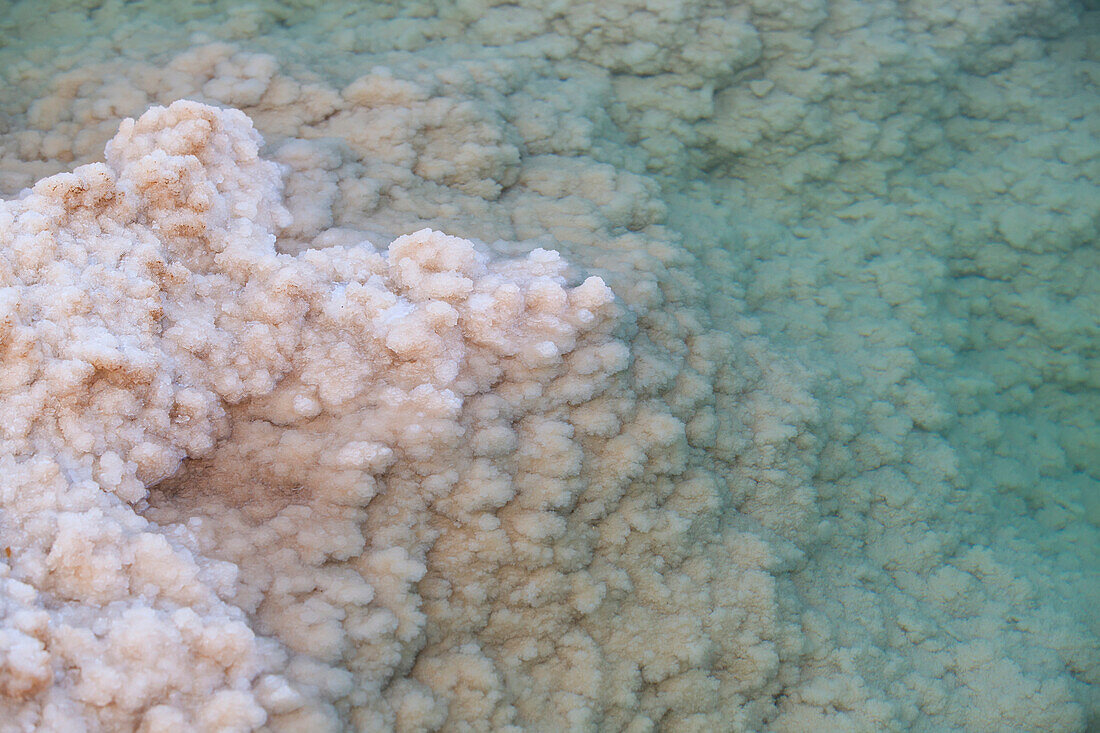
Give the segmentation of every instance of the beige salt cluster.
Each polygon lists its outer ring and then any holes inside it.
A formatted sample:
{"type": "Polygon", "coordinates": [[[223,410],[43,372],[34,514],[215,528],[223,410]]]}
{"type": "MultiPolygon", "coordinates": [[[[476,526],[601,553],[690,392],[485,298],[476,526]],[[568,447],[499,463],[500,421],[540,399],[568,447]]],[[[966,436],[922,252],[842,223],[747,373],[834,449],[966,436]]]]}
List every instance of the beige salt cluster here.
{"type": "MultiPolygon", "coordinates": [[[[779,661],[773,580],[759,570],[773,554],[756,537],[720,528],[724,485],[688,464],[690,447],[719,441],[715,416],[686,425],[630,381],[632,353],[615,332],[630,332],[611,291],[598,276],[579,281],[557,253],[536,247],[519,259],[495,259],[473,242],[425,229],[397,238],[382,250],[345,228],[322,235],[329,246],[277,253],[274,230],[291,226],[278,166],[257,156],[261,140],[243,113],[181,101],[125,122],[107,147],[106,161],[47,178],[0,210],[3,250],[3,538],[12,553],[3,565],[1,673],[4,715],[18,727],[64,730],[87,724],[108,729],[292,730],[474,727],[652,725],[673,705],[696,705],[702,724],[745,702],[721,694],[723,677],[747,687],[770,685],[779,661]],[[736,607],[717,601],[726,595],[752,598],[736,607]],[[753,616],[751,638],[738,635],[753,616]]],[[[702,335],[692,349],[720,360],[727,343],[702,335]]],[[[682,386],[689,405],[714,398],[704,381],[682,386]]]]}

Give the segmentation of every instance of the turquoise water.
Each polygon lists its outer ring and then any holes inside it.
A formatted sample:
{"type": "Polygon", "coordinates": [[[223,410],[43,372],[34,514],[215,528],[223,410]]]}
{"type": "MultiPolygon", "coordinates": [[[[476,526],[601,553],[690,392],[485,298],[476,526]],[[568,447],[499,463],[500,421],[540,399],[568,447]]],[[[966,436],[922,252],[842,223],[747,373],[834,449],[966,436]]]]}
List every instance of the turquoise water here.
{"type": "MultiPolygon", "coordinates": [[[[490,730],[1085,731],[1100,725],[1100,361],[1100,11],[1071,2],[770,2],[138,3],[25,1],[0,5],[0,193],[10,199],[45,176],[100,160],[121,119],[184,98],[244,111],[265,139],[264,156],[281,163],[291,224],[275,232],[280,253],[368,240],[378,246],[426,226],[480,242],[498,258],[542,247],[559,250],[580,275],[602,275],[623,304],[615,334],[631,351],[629,375],[594,397],[570,401],[567,437],[580,468],[557,498],[505,456],[494,467],[512,489],[501,517],[535,504],[561,518],[562,534],[524,555],[459,560],[460,535],[429,502],[411,514],[363,506],[368,548],[405,550],[427,569],[397,592],[364,570],[358,555],[338,559],[378,587],[377,600],[345,600],[346,607],[410,609],[411,632],[349,648],[324,668],[351,674],[346,688],[284,662],[311,715],[256,695],[265,713],[240,729],[490,730]],[[619,459],[616,437],[635,436],[637,456],[619,459]],[[517,601],[523,586],[554,600],[517,601]],[[469,583],[471,600],[445,600],[469,583]]],[[[55,686],[0,701],[25,729],[47,728],[50,693],[91,726],[139,726],[146,707],[171,699],[171,691],[148,695],[110,719],[60,675],[55,686]]],[[[226,466],[208,458],[159,487],[137,512],[164,529],[216,511],[179,493],[216,494],[226,466]]],[[[311,653],[293,625],[244,592],[226,595],[256,632],[305,668],[311,653]]],[[[258,469],[218,500],[238,508],[279,483],[258,469]]],[[[219,528],[194,552],[249,568],[219,528]]],[[[342,607],[331,633],[355,638],[342,607]]],[[[180,726],[218,728],[187,712],[180,726]]],[[[260,673],[232,684],[258,690],[260,673]]]]}

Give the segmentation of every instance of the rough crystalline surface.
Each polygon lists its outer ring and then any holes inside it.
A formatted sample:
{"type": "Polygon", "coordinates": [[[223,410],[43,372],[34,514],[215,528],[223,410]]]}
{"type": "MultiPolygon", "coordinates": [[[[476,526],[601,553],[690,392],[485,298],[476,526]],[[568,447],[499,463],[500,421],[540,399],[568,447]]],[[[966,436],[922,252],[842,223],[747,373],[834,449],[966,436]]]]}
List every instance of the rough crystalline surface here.
{"type": "MultiPolygon", "coordinates": [[[[3,531],[11,556],[5,566],[1,674],[7,719],[62,729],[84,718],[117,729],[140,722],[156,730],[189,723],[217,730],[252,728],[271,714],[331,717],[336,699],[357,710],[383,707],[379,688],[425,631],[424,614],[409,585],[425,577],[425,548],[446,529],[482,529],[487,539],[463,552],[506,553],[510,537],[488,510],[512,503],[516,560],[548,565],[541,543],[566,529],[550,510],[575,501],[580,457],[569,412],[599,395],[627,364],[628,352],[609,333],[614,296],[598,277],[567,288],[565,264],[555,252],[537,249],[522,259],[493,261],[473,243],[426,229],[397,239],[381,252],[365,242],[284,256],[275,252],[273,228],[288,223],[277,166],[256,156],[260,140],[244,114],[183,101],[125,122],[107,149],[106,161],[42,180],[25,196],[0,208],[2,329],[3,531]],[[517,488],[500,473],[506,463],[549,473],[514,503],[517,488]],[[149,487],[165,480],[159,506],[149,506],[149,487]]],[[[462,574],[478,563],[454,557],[451,573],[436,570],[435,586],[476,584],[462,574]]],[[[439,707],[423,684],[392,690],[401,705],[439,707]]],[[[600,583],[574,580],[579,605],[598,603],[600,583]]],[[[458,670],[443,654],[423,675],[433,679],[458,670]]]]}
{"type": "MultiPolygon", "coordinates": [[[[345,242],[289,255],[276,252],[274,230],[290,226],[278,165],[258,157],[259,137],[243,113],[182,101],[124,122],[106,149],[106,161],[47,178],[0,210],[2,322],[3,535],[11,553],[3,567],[2,669],[4,714],[16,727],[247,730],[265,724],[302,730],[436,727],[465,721],[499,729],[515,724],[587,727],[605,719],[621,724],[704,695],[700,711],[721,709],[723,678],[739,687],[766,687],[779,659],[773,581],[759,570],[773,560],[761,541],[718,526],[723,491],[711,473],[688,467],[686,425],[626,377],[641,368],[617,333],[634,333],[600,277],[578,281],[556,252],[535,248],[519,259],[494,259],[475,243],[426,229],[397,238],[382,250],[346,229],[325,235],[345,242]],[[715,600],[747,595],[752,601],[727,607],[715,600]]],[[[719,357],[729,344],[701,332],[693,349],[719,357]]],[[[713,400],[703,376],[684,389],[713,400]]]]}
{"type": "Polygon", "coordinates": [[[0,14],[0,301],[0,733],[11,731],[812,731],[1090,731],[1100,714],[1100,324],[1100,42],[1100,13],[1091,4],[1054,0],[429,0],[413,3],[277,0],[139,3],[9,0],[0,14]]]}

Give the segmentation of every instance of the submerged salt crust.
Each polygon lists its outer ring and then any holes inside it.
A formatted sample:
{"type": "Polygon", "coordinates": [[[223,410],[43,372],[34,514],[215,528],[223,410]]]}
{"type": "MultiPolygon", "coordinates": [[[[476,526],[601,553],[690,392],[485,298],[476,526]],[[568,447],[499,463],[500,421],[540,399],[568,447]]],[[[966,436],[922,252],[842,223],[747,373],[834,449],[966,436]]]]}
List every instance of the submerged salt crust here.
{"type": "Polygon", "coordinates": [[[957,3],[469,3],[426,5],[159,4],[142,14],[120,4],[15,3],[0,19],[0,189],[13,198],[0,206],[0,502],[0,662],[0,730],[1086,730],[1097,721],[1097,380],[1097,99],[1096,15],[1062,3],[981,1],[961,9],[957,3]]]}

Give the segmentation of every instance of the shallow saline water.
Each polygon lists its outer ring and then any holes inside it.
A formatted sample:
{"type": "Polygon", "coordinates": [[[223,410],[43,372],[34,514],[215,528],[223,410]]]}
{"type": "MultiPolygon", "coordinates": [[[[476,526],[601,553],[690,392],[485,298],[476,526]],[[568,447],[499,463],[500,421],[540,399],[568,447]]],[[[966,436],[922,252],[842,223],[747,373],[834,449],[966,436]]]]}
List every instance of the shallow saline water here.
{"type": "Polygon", "coordinates": [[[825,731],[1100,731],[1100,6],[1093,0],[456,0],[439,2],[0,0],[0,731],[825,731]]]}

